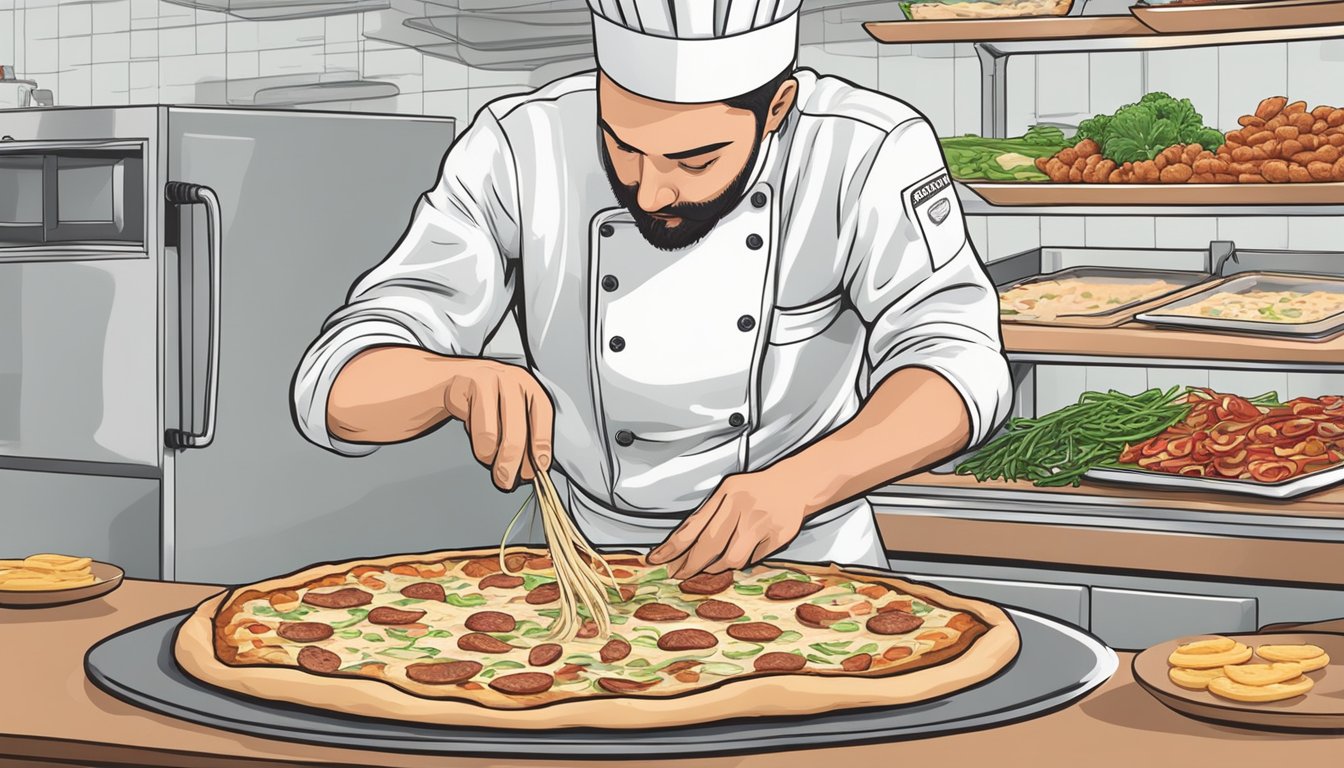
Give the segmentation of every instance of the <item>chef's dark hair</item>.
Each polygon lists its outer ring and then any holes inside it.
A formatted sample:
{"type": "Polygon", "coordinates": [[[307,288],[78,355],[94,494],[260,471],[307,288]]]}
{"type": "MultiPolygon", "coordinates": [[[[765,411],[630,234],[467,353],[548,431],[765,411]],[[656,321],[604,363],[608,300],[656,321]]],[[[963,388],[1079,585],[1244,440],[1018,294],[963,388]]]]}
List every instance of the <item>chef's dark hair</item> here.
{"type": "MultiPolygon", "coordinates": [[[[724,101],[728,107],[752,111],[756,119],[758,128],[764,125],[767,119],[770,105],[779,89],[785,81],[792,77],[795,67],[791,64],[767,83],[745,94],[724,101]]],[[[787,125],[787,115],[780,125],[778,130],[782,131],[787,125]]]]}

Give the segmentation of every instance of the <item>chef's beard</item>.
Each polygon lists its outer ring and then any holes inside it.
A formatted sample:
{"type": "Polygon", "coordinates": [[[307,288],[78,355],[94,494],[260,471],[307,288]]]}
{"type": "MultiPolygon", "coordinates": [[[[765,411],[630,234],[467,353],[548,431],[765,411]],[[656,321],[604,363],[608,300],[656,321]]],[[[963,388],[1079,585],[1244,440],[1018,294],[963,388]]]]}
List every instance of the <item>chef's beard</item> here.
{"type": "Polygon", "coordinates": [[[601,148],[600,153],[603,166],[613,193],[620,204],[630,212],[639,231],[650,244],[661,250],[670,251],[684,248],[697,242],[710,232],[718,222],[735,208],[742,198],[755,165],[762,141],[758,138],[743,169],[723,193],[707,201],[691,203],[679,203],[664,207],[655,213],[679,217],[680,223],[670,227],[667,222],[651,215],[640,207],[637,200],[638,185],[626,185],[621,182],[613,166],[605,143],[601,148]]]}

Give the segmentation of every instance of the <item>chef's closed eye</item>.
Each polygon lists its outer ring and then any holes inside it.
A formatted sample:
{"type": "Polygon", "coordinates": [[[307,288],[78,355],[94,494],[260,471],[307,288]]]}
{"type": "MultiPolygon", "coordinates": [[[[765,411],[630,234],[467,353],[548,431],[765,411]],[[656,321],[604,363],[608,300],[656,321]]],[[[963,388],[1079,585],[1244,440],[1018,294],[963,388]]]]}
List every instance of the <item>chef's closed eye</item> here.
{"type": "Polygon", "coordinates": [[[684,170],[694,173],[703,172],[716,162],[718,158],[711,158],[707,160],[687,161],[679,162],[679,167],[684,170]]]}

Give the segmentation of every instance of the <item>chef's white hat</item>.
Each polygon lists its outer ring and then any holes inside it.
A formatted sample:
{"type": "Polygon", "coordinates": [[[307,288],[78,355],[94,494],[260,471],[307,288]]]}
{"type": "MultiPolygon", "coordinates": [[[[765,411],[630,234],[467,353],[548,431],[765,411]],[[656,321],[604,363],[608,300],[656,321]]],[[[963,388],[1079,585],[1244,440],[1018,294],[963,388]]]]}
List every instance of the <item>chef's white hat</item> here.
{"type": "Polygon", "coordinates": [[[588,0],[593,16],[597,65],[607,76],[624,89],[655,100],[682,103],[700,103],[721,101],[740,96],[767,83],[793,62],[797,51],[799,10],[802,0],[588,0]]]}

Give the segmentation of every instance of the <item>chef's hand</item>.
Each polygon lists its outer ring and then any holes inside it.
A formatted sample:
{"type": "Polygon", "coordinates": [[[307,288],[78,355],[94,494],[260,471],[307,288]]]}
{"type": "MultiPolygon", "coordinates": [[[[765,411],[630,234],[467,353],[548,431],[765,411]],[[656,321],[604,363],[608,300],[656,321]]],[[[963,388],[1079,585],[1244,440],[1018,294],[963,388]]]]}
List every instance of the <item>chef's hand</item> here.
{"type": "Polygon", "coordinates": [[[547,394],[531,373],[520,367],[481,359],[456,372],[446,388],[444,402],[451,416],[462,421],[469,435],[476,460],[492,470],[493,483],[502,490],[511,491],[519,480],[528,481],[533,479],[532,458],[540,469],[547,470],[551,463],[553,407],[547,394]]]}
{"type": "Polygon", "coordinates": [[[669,573],[676,578],[686,578],[701,572],[714,573],[741,568],[762,559],[789,543],[799,532],[808,512],[802,501],[807,496],[798,482],[763,471],[727,476],[702,506],[694,512],[660,545],[648,554],[648,562],[655,564],[668,563],[669,573]]]}

